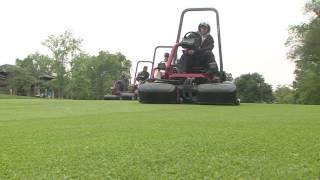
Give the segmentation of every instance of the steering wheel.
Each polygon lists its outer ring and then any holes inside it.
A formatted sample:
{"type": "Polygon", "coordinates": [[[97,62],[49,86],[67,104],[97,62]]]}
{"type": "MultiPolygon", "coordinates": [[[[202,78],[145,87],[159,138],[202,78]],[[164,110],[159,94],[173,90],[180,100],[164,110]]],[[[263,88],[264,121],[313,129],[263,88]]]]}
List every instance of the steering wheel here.
{"type": "Polygon", "coordinates": [[[197,32],[196,32],[190,31],[192,32],[187,32],[184,36],[181,42],[181,46],[184,48],[192,49],[196,49],[200,47],[202,42],[202,40],[201,35],[197,32]]]}
{"type": "Polygon", "coordinates": [[[187,32],[184,36],[183,38],[189,38],[190,34],[191,35],[197,38],[198,40],[198,38],[201,39],[201,35],[197,32],[191,31],[189,32],[187,32]]]}

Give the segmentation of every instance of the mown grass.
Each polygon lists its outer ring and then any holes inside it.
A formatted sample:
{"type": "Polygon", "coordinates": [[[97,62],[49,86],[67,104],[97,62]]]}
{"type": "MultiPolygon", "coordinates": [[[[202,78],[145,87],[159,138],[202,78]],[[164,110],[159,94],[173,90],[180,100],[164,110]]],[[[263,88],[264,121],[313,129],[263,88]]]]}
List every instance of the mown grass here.
{"type": "Polygon", "coordinates": [[[1,94],[0,92],[0,99],[35,99],[35,97],[27,96],[13,96],[5,94],[1,94]]]}
{"type": "Polygon", "coordinates": [[[245,104],[238,106],[168,105],[149,105],[123,101],[84,101],[31,99],[27,100],[1,99],[0,104],[0,179],[137,179],[291,179],[320,179],[320,106],[245,104]]]}

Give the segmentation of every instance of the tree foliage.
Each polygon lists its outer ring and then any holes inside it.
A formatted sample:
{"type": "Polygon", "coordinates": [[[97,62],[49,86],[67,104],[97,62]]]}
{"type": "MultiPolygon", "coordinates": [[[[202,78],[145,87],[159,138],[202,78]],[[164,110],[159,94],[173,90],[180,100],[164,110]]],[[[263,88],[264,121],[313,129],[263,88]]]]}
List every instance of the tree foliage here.
{"type": "Polygon", "coordinates": [[[11,67],[9,80],[10,88],[15,89],[17,95],[32,95],[35,86],[49,87],[49,82],[40,80],[39,77],[45,75],[54,76],[55,78],[50,81],[50,87],[57,91],[59,98],[86,99],[102,99],[105,94],[110,92],[110,88],[113,84],[114,81],[119,79],[121,75],[125,75],[130,78],[131,61],[127,59],[123,54],[119,53],[113,54],[106,51],[101,51],[96,55],[90,55],[80,50],[82,40],[79,38],[75,38],[71,32],[67,31],[62,34],[50,36],[42,43],[52,51],[52,59],[48,56],[38,53],[30,54],[25,59],[16,59],[16,66],[11,67]]]}
{"type": "Polygon", "coordinates": [[[293,89],[287,86],[278,86],[274,92],[274,96],[275,100],[274,101],[275,103],[284,104],[293,104],[295,103],[294,94],[295,93],[293,89]]]}
{"type": "Polygon", "coordinates": [[[35,78],[37,78],[42,75],[45,75],[52,74],[53,70],[53,66],[52,68],[53,63],[52,59],[45,55],[39,54],[41,53],[36,52],[36,53],[28,55],[26,58],[22,59],[17,59],[16,61],[16,65],[26,70],[32,74],[35,78]]]}
{"type": "Polygon", "coordinates": [[[78,56],[74,59],[74,65],[71,70],[72,77],[70,85],[70,93],[72,93],[71,97],[75,99],[102,99],[104,94],[109,93],[114,81],[118,79],[122,74],[128,75],[131,66],[131,62],[125,58],[125,56],[120,53],[114,54],[104,51],[100,51],[97,56],[91,56],[86,54],[82,54],[78,56]]]}
{"type": "Polygon", "coordinates": [[[35,79],[31,72],[28,71],[22,67],[18,66],[14,66],[9,69],[10,73],[8,80],[9,84],[9,88],[11,88],[15,91],[12,93],[19,95],[23,95],[28,96],[32,95],[32,90],[33,86],[36,82],[36,77],[35,79]]]}
{"type": "Polygon", "coordinates": [[[249,74],[244,74],[239,77],[235,78],[235,83],[238,89],[239,97],[241,101],[241,102],[245,102],[254,103],[254,102],[259,103],[263,102],[270,103],[273,101],[273,98],[271,85],[267,84],[264,79],[263,76],[257,73],[251,73],[253,74],[247,73],[249,74]]]}
{"type": "Polygon", "coordinates": [[[67,67],[68,68],[72,67],[73,64],[72,61],[75,56],[81,52],[80,48],[82,40],[79,38],[75,38],[71,32],[69,31],[65,31],[64,33],[56,36],[54,35],[50,35],[42,44],[47,47],[49,48],[52,53],[54,62],[53,65],[54,70],[57,76],[56,80],[56,84],[58,87],[58,94],[59,98],[65,97],[64,96],[64,94],[66,82],[68,78],[68,71],[67,67]]]}
{"type": "Polygon", "coordinates": [[[13,89],[15,94],[20,95],[33,95],[34,86],[39,85],[44,83],[38,80],[41,75],[47,75],[52,73],[52,59],[45,55],[42,55],[37,52],[38,53],[31,54],[26,57],[27,58],[21,59],[17,59],[16,62],[16,66],[13,66],[8,70],[10,73],[8,80],[9,82],[9,88],[13,89]]]}
{"type": "Polygon", "coordinates": [[[289,32],[289,37],[287,41],[286,45],[290,47],[290,51],[288,53],[288,57],[296,63],[296,71],[295,69],[296,78],[293,86],[296,91],[295,96],[296,102],[306,104],[320,104],[320,38],[320,0],[312,0],[307,3],[305,7],[306,12],[312,14],[310,21],[299,25],[291,26],[289,32]]]}

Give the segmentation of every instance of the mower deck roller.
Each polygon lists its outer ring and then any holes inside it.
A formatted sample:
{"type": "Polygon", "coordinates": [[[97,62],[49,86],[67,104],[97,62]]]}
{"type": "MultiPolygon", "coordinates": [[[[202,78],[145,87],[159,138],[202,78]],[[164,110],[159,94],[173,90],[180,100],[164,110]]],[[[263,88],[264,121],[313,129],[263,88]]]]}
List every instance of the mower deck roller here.
{"type": "Polygon", "coordinates": [[[235,85],[231,83],[226,82],[224,83],[218,83],[202,84],[192,87],[192,93],[186,93],[191,95],[193,97],[185,97],[185,91],[190,91],[185,87],[181,86],[177,89],[175,85],[163,83],[150,83],[144,84],[139,87],[139,92],[140,102],[145,103],[180,103],[179,99],[187,102],[199,104],[204,104],[227,105],[238,105],[239,101],[237,97],[237,90],[235,85]]]}
{"type": "Polygon", "coordinates": [[[106,95],[104,96],[104,100],[133,100],[135,96],[135,94],[134,93],[126,92],[122,92],[118,95],[106,95]]]}
{"type": "Polygon", "coordinates": [[[197,102],[195,103],[204,104],[215,104],[238,105],[239,101],[237,97],[237,89],[235,85],[231,83],[226,82],[224,83],[204,84],[199,85],[197,91],[197,102]]]}
{"type": "Polygon", "coordinates": [[[133,100],[135,95],[134,93],[125,92],[121,92],[120,95],[120,99],[123,100],[133,100]]]}
{"type": "Polygon", "coordinates": [[[176,86],[172,85],[173,84],[157,83],[147,83],[139,86],[139,101],[142,103],[177,103],[177,91],[176,86]]]}
{"type": "Polygon", "coordinates": [[[127,92],[119,92],[121,93],[114,95],[116,94],[111,95],[113,94],[108,95],[104,95],[104,100],[133,100],[137,99],[135,97],[135,93],[127,92]]]}
{"type": "Polygon", "coordinates": [[[104,95],[104,100],[120,100],[120,96],[116,95],[104,95]]]}

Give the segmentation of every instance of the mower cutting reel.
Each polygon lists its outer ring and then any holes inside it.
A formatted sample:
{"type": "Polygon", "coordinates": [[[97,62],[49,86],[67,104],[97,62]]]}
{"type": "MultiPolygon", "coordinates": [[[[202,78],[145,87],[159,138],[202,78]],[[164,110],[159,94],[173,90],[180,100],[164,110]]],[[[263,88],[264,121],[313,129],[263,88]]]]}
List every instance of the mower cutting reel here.
{"type": "MultiPolygon", "coordinates": [[[[237,96],[237,87],[231,82],[225,82],[225,74],[223,70],[223,65],[221,43],[219,15],[218,11],[213,8],[190,8],[183,11],[181,15],[178,32],[176,43],[172,48],[168,60],[164,66],[152,68],[152,76],[149,82],[139,86],[138,93],[140,97],[139,101],[142,103],[182,103],[215,104],[238,105],[240,102],[237,96]],[[185,13],[192,11],[209,11],[214,12],[216,16],[218,45],[219,59],[219,68],[220,70],[213,73],[202,67],[192,67],[191,70],[181,72],[177,64],[177,51],[180,46],[186,48],[194,47],[192,43],[198,43],[200,42],[192,38],[197,36],[191,36],[192,32],[187,33],[182,41],[180,43],[180,39],[183,21],[185,13]],[[162,69],[166,70],[160,79],[155,77],[153,73],[162,69]]],[[[209,70],[212,67],[217,67],[217,65],[213,63],[208,65],[209,70]]]]}

